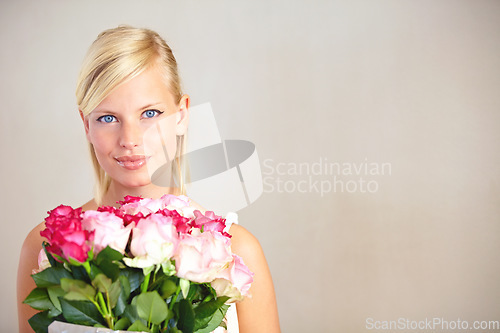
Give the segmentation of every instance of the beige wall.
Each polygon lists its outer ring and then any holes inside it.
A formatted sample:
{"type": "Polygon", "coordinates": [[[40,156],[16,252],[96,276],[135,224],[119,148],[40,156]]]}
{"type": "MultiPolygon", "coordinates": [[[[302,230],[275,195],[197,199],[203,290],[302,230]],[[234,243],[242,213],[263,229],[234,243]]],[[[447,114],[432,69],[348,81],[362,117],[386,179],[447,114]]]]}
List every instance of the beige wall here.
{"type": "Polygon", "coordinates": [[[3,238],[0,247],[3,257],[0,310],[1,331],[16,331],[15,274],[20,247],[27,232],[44,218],[46,211],[61,203],[79,205],[91,198],[92,175],[74,97],[75,78],[86,48],[101,30],[124,23],[156,29],[170,42],[179,61],[185,87],[194,104],[211,102],[223,138],[242,139],[256,143],[265,179],[265,193],[254,204],[240,211],[240,222],[258,236],[266,252],[276,286],[283,332],[364,332],[367,317],[381,320],[440,318],[447,320],[500,320],[499,206],[500,72],[500,1],[344,1],[278,2],[252,1],[242,5],[227,1],[140,1],[86,1],[79,4],[53,0],[0,3],[0,129],[3,238]],[[319,170],[319,160],[333,168],[361,168],[359,176],[319,170]],[[373,193],[360,191],[360,176],[373,193]],[[277,174],[292,173],[297,166],[303,174],[277,174]]]}

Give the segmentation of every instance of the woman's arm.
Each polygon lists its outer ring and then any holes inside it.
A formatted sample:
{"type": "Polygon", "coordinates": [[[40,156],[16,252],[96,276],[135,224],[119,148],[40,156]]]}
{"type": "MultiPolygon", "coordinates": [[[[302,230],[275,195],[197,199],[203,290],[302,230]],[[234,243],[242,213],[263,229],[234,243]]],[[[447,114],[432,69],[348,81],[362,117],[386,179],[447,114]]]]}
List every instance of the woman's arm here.
{"type": "Polygon", "coordinates": [[[278,313],[274,288],[270,271],[267,264],[264,253],[257,239],[247,230],[241,226],[232,224],[230,231],[233,237],[231,238],[233,252],[240,256],[251,271],[255,273],[253,282],[250,289],[251,296],[236,304],[237,310],[240,333],[266,332],[267,333],[280,332],[278,313]]]}
{"type": "Polygon", "coordinates": [[[42,247],[42,238],[39,234],[43,227],[42,223],[29,233],[23,244],[21,251],[18,269],[17,282],[17,305],[18,311],[19,333],[29,333],[33,332],[28,322],[28,319],[38,312],[22,302],[36,286],[31,276],[33,269],[38,269],[38,255],[42,247]]]}

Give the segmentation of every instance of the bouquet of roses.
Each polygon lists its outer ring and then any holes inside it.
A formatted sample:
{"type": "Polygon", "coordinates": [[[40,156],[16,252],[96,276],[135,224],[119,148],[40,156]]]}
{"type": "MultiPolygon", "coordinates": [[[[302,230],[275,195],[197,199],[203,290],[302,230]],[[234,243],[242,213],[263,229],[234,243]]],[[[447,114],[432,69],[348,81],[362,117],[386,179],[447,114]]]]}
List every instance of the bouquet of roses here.
{"type": "Polygon", "coordinates": [[[126,196],[119,208],[104,206],[95,211],[84,211],[62,205],[49,212],[41,235],[47,239],[39,256],[39,269],[32,276],[37,286],[23,302],[40,311],[28,321],[35,332],[47,332],[49,325],[54,321],[119,330],[150,332],[210,332],[219,326],[225,326],[223,321],[229,303],[241,300],[248,294],[253,274],[238,256],[231,252],[230,235],[225,232],[225,220],[211,212],[202,213],[191,206],[186,196],[165,195],[160,200],[126,196]]]}

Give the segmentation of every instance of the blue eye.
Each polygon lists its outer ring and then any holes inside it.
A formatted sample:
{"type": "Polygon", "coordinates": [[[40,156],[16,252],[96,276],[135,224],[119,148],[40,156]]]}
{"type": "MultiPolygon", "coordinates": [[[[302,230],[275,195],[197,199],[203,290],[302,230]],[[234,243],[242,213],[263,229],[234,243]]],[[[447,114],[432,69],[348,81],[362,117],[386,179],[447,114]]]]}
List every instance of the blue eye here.
{"type": "Polygon", "coordinates": [[[100,117],[96,120],[100,122],[110,123],[114,121],[115,117],[110,115],[105,115],[100,117]]]}
{"type": "Polygon", "coordinates": [[[152,118],[163,113],[164,112],[161,112],[157,110],[147,110],[143,112],[143,116],[146,118],[152,118]]]}

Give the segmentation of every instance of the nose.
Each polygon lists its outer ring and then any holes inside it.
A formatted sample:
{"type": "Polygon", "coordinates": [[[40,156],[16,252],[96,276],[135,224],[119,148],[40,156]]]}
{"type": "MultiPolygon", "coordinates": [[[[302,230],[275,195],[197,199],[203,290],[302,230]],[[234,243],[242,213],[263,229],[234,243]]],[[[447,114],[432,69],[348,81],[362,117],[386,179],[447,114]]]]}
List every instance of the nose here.
{"type": "Polygon", "coordinates": [[[121,128],[120,139],[120,145],[127,149],[132,149],[136,147],[141,146],[143,141],[143,132],[140,126],[136,124],[130,123],[126,123],[124,122],[121,128]]]}

